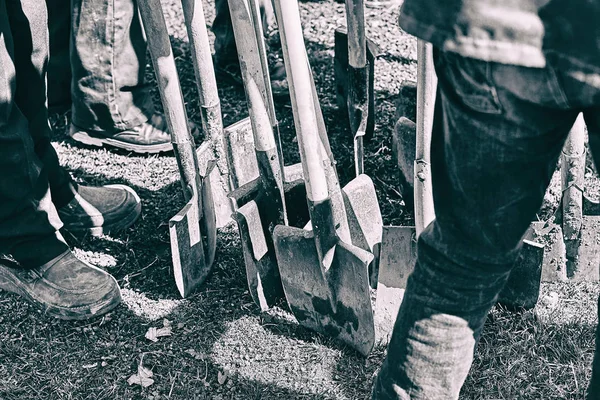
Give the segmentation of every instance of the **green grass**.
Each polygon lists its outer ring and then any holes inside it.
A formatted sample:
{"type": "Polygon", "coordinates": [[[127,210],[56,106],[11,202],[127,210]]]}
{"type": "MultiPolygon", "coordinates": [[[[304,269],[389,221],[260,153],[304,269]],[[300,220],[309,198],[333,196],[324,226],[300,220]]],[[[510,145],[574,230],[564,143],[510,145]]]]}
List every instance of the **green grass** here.
{"type": "MultiPolygon", "coordinates": [[[[212,275],[197,293],[184,301],[178,297],[171,270],[168,221],[183,205],[176,163],[172,154],[146,157],[77,146],[64,133],[64,125],[58,124],[54,140],[62,162],[79,182],[90,184],[124,183],[132,186],[143,200],[143,216],[130,230],[114,237],[68,239],[79,257],[102,267],[114,275],[123,289],[123,304],[107,316],[87,322],[66,322],[50,319],[14,295],[0,292],[0,399],[367,399],[385,350],[379,345],[366,359],[334,341],[300,327],[283,304],[262,314],[248,294],[239,237],[233,224],[219,231],[217,257],[212,275]],[[153,371],[155,383],[147,388],[126,384],[143,359],[143,365],[153,371]],[[170,321],[174,333],[153,343],[144,337],[149,327],[161,327],[165,318],[170,321]],[[219,373],[229,375],[219,383],[219,373]]],[[[589,380],[599,284],[560,283],[543,285],[541,301],[536,310],[519,315],[496,309],[489,318],[461,399],[580,399],[589,380]]],[[[366,145],[366,171],[374,178],[385,224],[405,224],[410,221],[397,190],[398,177],[391,158],[391,135],[394,119],[394,103],[401,79],[415,79],[416,41],[396,28],[397,9],[392,12],[378,12],[368,15],[371,37],[383,47],[383,54],[376,64],[377,114],[377,136],[366,145]]],[[[352,179],[352,141],[340,111],[336,110],[333,71],[333,30],[343,19],[343,4],[327,1],[301,3],[308,49],[342,185],[352,179]]],[[[194,80],[183,30],[181,11],[175,0],[164,2],[190,119],[200,122],[194,80]]],[[[247,115],[243,92],[233,88],[219,87],[226,126],[247,115]]],[[[287,163],[298,162],[290,105],[285,102],[277,105],[287,163]]],[[[206,3],[207,21],[212,21],[214,11],[211,3],[206,3]]]]}

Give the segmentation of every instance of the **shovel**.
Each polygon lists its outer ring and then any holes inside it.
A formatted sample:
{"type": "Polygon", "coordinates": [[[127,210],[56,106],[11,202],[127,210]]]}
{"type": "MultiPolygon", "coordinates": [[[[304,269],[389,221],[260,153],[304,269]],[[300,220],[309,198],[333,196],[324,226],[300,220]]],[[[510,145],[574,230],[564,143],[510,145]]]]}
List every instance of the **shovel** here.
{"type": "Polygon", "coordinates": [[[303,39],[297,2],[276,0],[279,29],[284,32],[282,43],[287,74],[292,96],[295,100],[293,104],[297,126],[299,146],[307,194],[307,200],[311,221],[312,231],[278,224],[272,233],[283,286],[290,308],[300,323],[306,327],[341,340],[365,355],[369,353],[374,343],[373,318],[368,279],[368,268],[373,256],[367,252],[343,241],[337,235],[325,172],[323,168],[323,147],[320,138],[314,98],[311,91],[302,88],[309,88],[311,77],[303,39]]]}
{"type": "Polygon", "coordinates": [[[230,0],[229,4],[244,86],[247,100],[254,139],[254,152],[258,168],[258,177],[237,189],[230,194],[239,207],[235,214],[240,234],[249,288],[253,300],[264,311],[284,296],[273,246],[272,232],[276,225],[289,223],[286,205],[289,202],[297,205],[290,214],[293,221],[301,226],[309,219],[305,204],[294,199],[305,198],[304,183],[301,179],[290,182],[284,182],[284,170],[279,144],[275,134],[276,127],[269,81],[268,71],[265,67],[266,57],[261,57],[261,49],[259,44],[262,40],[262,35],[254,19],[258,15],[254,0],[230,0]]]}
{"type": "Polygon", "coordinates": [[[364,7],[363,0],[345,0],[348,29],[348,59],[347,76],[348,80],[347,95],[347,106],[350,126],[354,141],[354,151],[355,171],[357,176],[364,173],[364,157],[363,138],[366,133],[369,115],[369,97],[373,97],[373,89],[370,85],[369,73],[370,69],[367,60],[367,49],[364,22],[364,7]]]}
{"type": "MultiPolygon", "coordinates": [[[[349,98],[349,94],[352,76],[349,64],[350,59],[352,58],[352,68],[361,65],[356,59],[355,55],[359,55],[359,62],[361,57],[361,46],[363,41],[366,42],[367,90],[368,103],[367,112],[367,120],[364,138],[368,140],[373,136],[375,125],[374,67],[374,63],[375,59],[381,52],[380,48],[371,40],[367,36],[365,39],[363,2],[352,1],[352,5],[346,2],[347,27],[339,27],[335,30],[334,39],[334,71],[336,87],[336,93],[337,105],[339,109],[343,109],[350,117],[349,98]],[[347,29],[353,30],[354,34],[349,34],[347,29]]],[[[365,81],[360,81],[363,85],[365,81]]]]}
{"type": "Polygon", "coordinates": [[[421,40],[417,40],[417,102],[416,147],[414,166],[414,212],[415,226],[384,226],[382,236],[377,284],[377,294],[375,306],[375,323],[378,341],[388,342],[402,300],[408,277],[413,270],[416,260],[416,246],[418,236],[422,231],[435,217],[431,182],[430,159],[430,149],[437,81],[433,65],[433,57],[431,45],[421,40]]]}
{"type": "Polygon", "coordinates": [[[216,220],[211,191],[210,180],[205,178],[211,173],[214,163],[210,162],[200,172],[193,139],[189,127],[182,94],[160,0],[141,0],[138,5],[148,40],[149,48],[157,79],[161,98],[167,120],[175,155],[178,163],[184,194],[187,204],[169,222],[169,227],[175,280],[180,294],[185,297],[204,281],[212,269],[216,248],[216,220]]]}

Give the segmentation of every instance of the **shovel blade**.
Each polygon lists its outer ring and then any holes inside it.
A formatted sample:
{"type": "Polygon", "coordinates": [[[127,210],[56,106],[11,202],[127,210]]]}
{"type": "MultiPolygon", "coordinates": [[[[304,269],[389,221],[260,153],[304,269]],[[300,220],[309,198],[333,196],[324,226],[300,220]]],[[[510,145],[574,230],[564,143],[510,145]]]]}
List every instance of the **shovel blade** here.
{"type": "Polygon", "coordinates": [[[371,270],[372,282],[376,282],[376,274],[378,269],[379,255],[379,250],[382,239],[383,225],[382,217],[378,202],[376,191],[372,181],[367,175],[363,174],[358,176],[347,184],[342,190],[344,202],[352,244],[374,255],[375,259],[371,265],[371,270]]]}
{"type": "Polygon", "coordinates": [[[204,243],[201,236],[198,215],[198,204],[197,199],[193,198],[169,221],[169,226],[174,276],[176,284],[181,296],[184,298],[194,291],[204,281],[211,271],[211,265],[207,263],[204,243]]]}
{"type": "Polygon", "coordinates": [[[544,245],[527,240],[524,240],[523,248],[506,284],[499,297],[498,303],[510,310],[528,310],[534,308],[537,303],[539,297],[544,253],[544,245]]]}
{"type": "Polygon", "coordinates": [[[274,304],[279,299],[283,297],[283,290],[281,286],[281,281],[274,252],[268,241],[270,240],[265,234],[262,223],[258,205],[255,201],[250,201],[238,209],[235,215],[239,230],[243,253],[249,290],[254,302],[264,311],[274,304]]]}
{"type": "Polygon", "coordinates": [[[386,226],[383,229],[381,247],[379,259],[379,270],[377,284],[377,293],[375,305],[375,325],[377,342],[385,345],[389,342],[393,328],[403,297],[408,277],[414,269],[417,255],[416,227],[386,226]]]}
{"type": "Polygon", "coordinates": [[[339,241],[333,250],[333,256],[328,267],[321,264],[312,231],[280,225],[275,228],[273,235],[275,247],[283,288],[290,308],[301,325],[330,337],[336,338],[355,349],[363,355],[367,355],[373,347],[375,340],[375,335],[368,277],[368,268],[373,255],[356,247],[339,241]]]}
{"type": "MultiPolygon", "coordinates": [[[[335,33],[334,60],[334,68],[336,87],[337,104],[339,109],[347,110],[348,104],[348,89],[349,85],[348,64],[348,39],[346,29],[341,27],[336,29],[335,33]]],[[[367,61],[369,66],[368,73],[368,85],[369,89],[368,106],[368,117],[364,137],[368,140],[373,136],[375,125],[375,105],[373,89],[374,87],[374,59],[379,55],[380,50],[374,42],[367,38],[367,61]]]]}

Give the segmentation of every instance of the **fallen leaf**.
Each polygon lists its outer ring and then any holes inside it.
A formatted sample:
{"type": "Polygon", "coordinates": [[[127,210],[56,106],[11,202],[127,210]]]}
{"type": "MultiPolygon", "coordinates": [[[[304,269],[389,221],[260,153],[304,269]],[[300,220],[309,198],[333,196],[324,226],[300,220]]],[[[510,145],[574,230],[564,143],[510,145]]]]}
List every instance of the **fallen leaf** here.
{"type": "Polygon", "coordinates": [[[98,364],[97,361],[96,363],[83,365],[82,368],[87,369],[95,368],[98,364]]]}
{"type": "Polygon", "coordinates": [[[138,364],[138,373],[133,375],[129,377],[127,381],[130,386],[136,384],[141,386],[145,388],[153,384],[155,380],[151,379],[153,375],[152,371],[142,366],[142,364],[138,364]]]}
{"type": "Polygon", "coordinates": [[[222,371],[224,372],[219,371],[218,374],[218,381],[219,385],[223,385],[226,381],[228,377],[228,375],[227,371],[222,371]]]}
{"type": "Polygon", "coordinates": [[[172,332],[172,328],[169,326],[168,326],[161,328],[157,328],[153,327],[149,328],[145,336],[148,339],[154,342],[157,342],[159,337],[167,336],[171,336],[172,332]]]}
{"type": "Polygon", "coordinates": [[[196,350],[192,349],[188,349],[184,352],[190,354],[191,356],[198,360],[204,360],[206,357],[206,355],[202,353],[198,353],[196,350]]]}

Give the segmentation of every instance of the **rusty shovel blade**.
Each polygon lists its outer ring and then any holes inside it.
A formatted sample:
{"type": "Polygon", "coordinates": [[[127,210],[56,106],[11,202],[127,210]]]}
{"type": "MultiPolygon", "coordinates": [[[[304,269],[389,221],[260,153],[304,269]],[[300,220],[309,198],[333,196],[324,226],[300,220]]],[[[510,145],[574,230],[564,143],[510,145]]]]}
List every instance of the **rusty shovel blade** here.
{"type": "MultiPolygon", "coordinates": [[[[216,249],[216,218],[213,207],[205,207],[200,211],[198,198],[194,195],[187,203],[169,222],[170,237],[174,275],[177,288],[181,296],[185,298],[204,282],[212,270],[216,249]]],[[[200,194],[204,203],[212,204],[212,192],[209,179],[205,179],[200,194]]]]}
{"type": "Polygon", "coordinates": [[[375,338],[372,307],[370,298],[368,268],[373,256],[366,251],[340,241],[331,249],[325,261],[321,263],[313,231],[293,227],[278,225],[273,234],[277,258],[280,268],[281,279],[286,297],[293,313],[301,325],[330,337],[340,340],[364,355],[368,354],[374,346],[375,338]]]}

